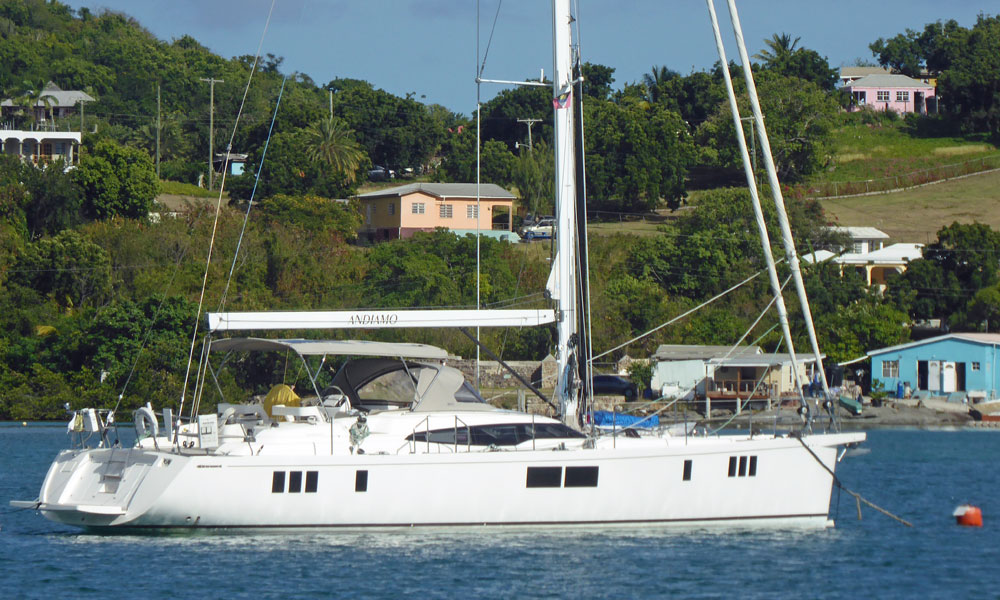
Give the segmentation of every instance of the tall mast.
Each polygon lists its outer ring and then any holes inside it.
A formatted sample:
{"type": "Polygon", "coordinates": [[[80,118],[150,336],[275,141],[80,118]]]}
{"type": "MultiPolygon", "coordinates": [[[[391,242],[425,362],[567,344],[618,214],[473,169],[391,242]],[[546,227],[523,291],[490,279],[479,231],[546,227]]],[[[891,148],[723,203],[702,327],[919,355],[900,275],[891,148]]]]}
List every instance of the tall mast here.
{"type": "Polygon", "coordinates": [[[576,362],[580,359],[576,355],[577,328],[575,271],[577,262],[573,258],[573,241],[576,229],[576,217],[574,206],[576,191],[573,121],[574,104],[572,100],[573,81],[572,60],[572,19],[569,0],[553,0],[553,85],[554,127],[556,241],[557,247],[554,267],[557,271],[557,332],[557,354],[558,376],[555,393],[560,405],[563,421],[576,426],[578,405],[575,382],[576,362]]]}

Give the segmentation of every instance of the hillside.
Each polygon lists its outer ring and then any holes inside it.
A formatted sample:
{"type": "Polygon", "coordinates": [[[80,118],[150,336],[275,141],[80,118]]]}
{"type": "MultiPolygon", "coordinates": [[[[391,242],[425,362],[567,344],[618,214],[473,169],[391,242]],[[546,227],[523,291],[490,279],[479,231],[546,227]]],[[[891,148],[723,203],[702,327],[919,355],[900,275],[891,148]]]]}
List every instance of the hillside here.
{"type": "Polygon", "coordinates": [[[976,222],[986,224],[995,229],[1000,229],[1000,171],[992,171],[893,193],[825,200],[821,203],[829,218],[842,225],[864,225],[877,227],[891,236],[893,241],[923,243],[933,242],[938,230],[957,221],[966,224],[976,222]]]}

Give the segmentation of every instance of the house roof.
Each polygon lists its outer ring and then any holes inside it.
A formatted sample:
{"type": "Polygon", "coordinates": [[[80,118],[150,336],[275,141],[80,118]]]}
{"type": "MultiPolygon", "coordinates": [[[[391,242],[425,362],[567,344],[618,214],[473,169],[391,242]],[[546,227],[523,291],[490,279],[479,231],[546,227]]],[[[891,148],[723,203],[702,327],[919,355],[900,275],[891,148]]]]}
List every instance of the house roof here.
{"type": "Polygon", "coordinates": [[[830,226],[829,229],[839,233],[845,233],[854,240],[865,239],[888,239],[890,236],[877,228],[864,226],[830,226]]]}
{"type": "Polygon", "coordinates": [[[837,254],[828,250],[818,250],[812,252],[806,253],[802,255],[802,259],[810,263],[821,263],[837,256],[837,254]]]}
{"type": "MultiPolygon", "coordinates": [[[[55,100],[53,107],[70,107],[74,106],[81,101],[92,102],[96,99],[82,91],[62,90],[52,82],[50,80],[43,89],[43,96],[50,96],[55,100]]],[[[4,99],[0,104],[0,106],[10,107],[15,105],[13,99],[4,99]]],[[[41,99],[34,104],[41,107],[47,104],[41,99]]]]}
{"type": "Polygon", "coordinates": [[[872,75],[868,75],[845,85],[845,87],[854,88],[908,88],[933,89],[934,86],[904,75],[896,74],[876,74],[872,75]]]}
{"type": "MultiPolygon", "coordinates": [[[[708,361],[711,364],[724,367],[768,367],[781,366],[787,364],[792,364],[791,355],[786,353],[772,353],[748,356],[712,359],[708,361]]],[[[806,364],[816,362],[815,356],[802,354],[796,356],[796,362],[800,364],[806,364]]]]}
{"type": "Polygon", "coordinates": [[[893,352],[900,350],[934,343],[950,339],[956,339],[984,345],[1000,345],[1000,334],[980,333],[952,333],[926,339],[874,350],[867,353],[868,356],[873,356],[893,352]]]}
{"type": "Polygon", "coordinates": [[[909,261],[922,257],[922,250],[923,244],[903,243],[896,243],[868,253],[846,253],[835,259],[835,263],[861,265],[870,264],[904,264],[909,261]]]}
{"type": "MultiPolygon", "coordinates": [[[[407,185],[375,191],[359,195],[359,199],[372,199],[386,197],[399,197],[420,192],[443,199],[454,198],[477,198],[477,184],[473,183],[413,183],[407,185]]],[[[515,196],[503,188],[495,184],[484,183],[479,185],[479,198],[513,200],[515,196]]]]}
{"type": "Polygon", "coordinates": [[[882,74],[889,74],[890,72],[886,69],[882,67],[841,67],[840,72],[840,77],[845,78],[850,77],[861,78],[869,75],[882,74]]]}
{"type": "Polygon", "coordinates": [[[732,346],[726,345],[681,345],[660,345],[657,349],[652,358],[661,361],[696,360],[704,360],[724,357],[728,354],[732,357],[740,357],[761,354],[762,350],[757,346],[738,346],[734,351],[732,346]]]}

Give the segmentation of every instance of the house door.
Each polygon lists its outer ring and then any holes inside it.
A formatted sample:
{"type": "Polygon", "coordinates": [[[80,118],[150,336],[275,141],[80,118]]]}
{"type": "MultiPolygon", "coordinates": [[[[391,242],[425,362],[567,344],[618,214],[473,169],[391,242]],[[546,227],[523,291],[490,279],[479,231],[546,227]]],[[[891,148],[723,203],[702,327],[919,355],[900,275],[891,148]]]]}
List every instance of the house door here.
{"type": "Polygon", "coordinates": [[[918,361],[917,380],[917,390],[928,390],[928,361],[918,361]]]}
{"type": "Polygon", "coordinates": [[[941,391],[941,361],[928,361],[928,391],[941,391]]]}
{"type": "Polygon", "coordinates": [[[918,114],[925,114],[925,107],[924,94],[921,92],[914,92],[914,112],[918,114]]]}
{"type": "Polygon", "coordinates": [[[957,385],[956,369],[955,362],[942,362],[941,367],[941,391],[944,393],[948,393],[955,392],[957,385]]]}
{"type": "Polygon", "coordinates": [[[962,362],[955,362],[956,367],[955,369],[956,375],[956,391],[966,391],[966,363],[962,362]]]}

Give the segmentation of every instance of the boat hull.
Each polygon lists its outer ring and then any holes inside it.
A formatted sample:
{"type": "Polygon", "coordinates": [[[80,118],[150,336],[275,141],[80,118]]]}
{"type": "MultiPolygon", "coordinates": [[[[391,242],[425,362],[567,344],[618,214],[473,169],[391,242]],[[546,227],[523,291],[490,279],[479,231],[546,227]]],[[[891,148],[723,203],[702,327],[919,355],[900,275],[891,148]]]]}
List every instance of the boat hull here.
{"type": "Polygon", "coordinates": [[[313,455],[241,456],[188,455],[146,449],[65,451],[52,464],[36,507],[51,520],[91,529],[256,528],[339,528],[382,527],[608,525],[628,524],[826,527],[837,446],[864,440],[864,434],[834,434],[792,438],[694,438],[669,445],[659,440],[604,440],[615,445],[573,450],[486,451],[332,456],[313,455]]]}

